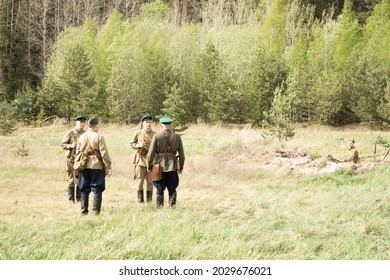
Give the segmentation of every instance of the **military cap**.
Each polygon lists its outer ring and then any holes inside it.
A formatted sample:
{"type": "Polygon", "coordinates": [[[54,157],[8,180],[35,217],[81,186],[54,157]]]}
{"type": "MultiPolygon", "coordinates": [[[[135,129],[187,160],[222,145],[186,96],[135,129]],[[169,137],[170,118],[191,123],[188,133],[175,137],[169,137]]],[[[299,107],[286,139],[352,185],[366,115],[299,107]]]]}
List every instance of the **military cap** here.
{"type": "Polygon", "coordinates": [[[141,118],[141,122],[143,122],[145,120],[151,120],[154,118],[150,115],[145,115],[141,118]]]}
{"type": "Polygon", "coordinates": [[[75,121],[81,120],[80,121],[82,120],[85,121],[87,118],[84,116],[78,116],[75,118],[75,121]]]}
{"type": "Polygon", "coordinates": [[[88,124],[91,126],[99,124],[99,120],[95,117],[93,117],[89,119],[88,124]]]}
{"type": "Polygon", "coordinates": [[[170,124],[174,121],[172,119],[166,116],[163,116],[163,117],[159,119],[160,123],[165,124],[170,124]]]}

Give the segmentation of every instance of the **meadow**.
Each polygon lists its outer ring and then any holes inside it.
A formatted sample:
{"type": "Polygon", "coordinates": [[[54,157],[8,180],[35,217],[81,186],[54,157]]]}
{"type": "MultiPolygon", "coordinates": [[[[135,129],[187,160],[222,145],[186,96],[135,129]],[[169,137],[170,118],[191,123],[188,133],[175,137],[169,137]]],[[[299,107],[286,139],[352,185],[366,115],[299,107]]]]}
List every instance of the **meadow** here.
{"type": "Polygon", "coordinates": [[[128,144],[135,131],[135,126],[103,125],[100,132],[105,137],[113,162],[113,175],[107,179],[101,215],[81,216],[79,204],[72,205],[68,202],[65,178],[65,155],[59,145],[67,127],[21,127],[12,136],[0,136],[0,260],[137,260],[212,260],[216,259],[249,260],[267,259],[274,260],[375,260],[390,260],[390,194],[389,181],[390,169],[388,163],[378,164],[371,171],[363,173],[340,172],[318,176],[299,174],[290,168],[268,169],[260,168],[275,151],[282,149],[293,150],[301,149],[318,158],[331,154],[340,159],[348,154],[342,139],[354,137],[361,157],[371,157],[373,144],[379,135],[390,140],[390,132],[358,127],[333,128],[321,126],[296,127],[294,138],[286,143],[263,137],[262,131],[248,126],[231,126],[194,124],[182,134],[186,158],[186,162],[178,190],[177,208],[171,210],[166,203],[163,209],[155,210],[155,194],[151,205],[137,203],[132,161],[133,153],[128,144]],[[28,156],[21,156],[21,149],[27,151],[28,156]]]}

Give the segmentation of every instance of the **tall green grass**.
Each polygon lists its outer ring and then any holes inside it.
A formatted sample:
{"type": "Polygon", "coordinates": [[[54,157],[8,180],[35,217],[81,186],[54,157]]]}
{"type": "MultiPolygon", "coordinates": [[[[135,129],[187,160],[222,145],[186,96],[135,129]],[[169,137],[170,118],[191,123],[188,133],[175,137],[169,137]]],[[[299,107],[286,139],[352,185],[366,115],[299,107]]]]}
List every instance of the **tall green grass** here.
{"type": "Polygon", "coordinates": [[[155,204],[141,205],[136,202],[136,187],[132,177],[132,152],[129,143],[135,129],[129,126],[103,126],[101,133],[105,136],[113,161],[113,176],[107,179],[107,188],[103,195],[103,208],[100,215],[81,216],[79,206],[68,204],[64,169],[65,163],[64,152],[58,147],[66,128],[57,128],[46,131],[26,130],[23,135],[30,155],[23,158],[15,156],[12,152],[12,147],[21,137],[0,137],[0,259],[93,259],[275,259],[390,259],[390,204],[389,177],[390,169],[387,164],[380,165],[370,172],[362,174],[347,172],[318,176],[303,175],[294,171],[280,172],[260,168],[267,155],[278,149],[292,150],[300,148],[323,157],[330,153],[339,156],[346,152],[344,147],[338,146],[337,139],[353,135],[362,154],[369,154],[371,145],[377,135],[390,136],[387,132],[378,132],[361,129],[331,129],[324,127],[297,128],[295,139],[286,143],[276,143],[261,136],[261,130],[249,128],[194,125],[182,134],[187,160],[184,171],[180,178],[177,209],[171,209],[166,206],[160,210],[155,210],[155,204]]]}

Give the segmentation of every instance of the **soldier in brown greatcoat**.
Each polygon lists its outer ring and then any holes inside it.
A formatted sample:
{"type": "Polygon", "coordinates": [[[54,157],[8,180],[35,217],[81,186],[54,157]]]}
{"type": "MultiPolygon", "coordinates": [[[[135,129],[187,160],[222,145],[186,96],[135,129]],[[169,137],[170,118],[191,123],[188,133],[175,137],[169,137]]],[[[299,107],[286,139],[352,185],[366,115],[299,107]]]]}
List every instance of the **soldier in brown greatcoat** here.
{"type": "Polygon", "coordinates": [[[134,135],[130,143],[131,148],[136,150],[133,161],[134,167],[134,178],[137,183],[137,195],[139,203],[144,203],[144,189],[143,187],[145,179],[146,181],[146,201],[151,203],[153,194],[153,185],[151,179],[150,172],[147,172],[147,166],[148,166],[146,158],[151,142],[152,138],[155,133],[152,129],[152,116],[148,115],[144,115],[141,119],[141,127],[134,135]]]}
{"type": "Polygon", "coordinates": [[[75,173],[73,169],[73,165],[74,161],[77,142],[78,138],[86,131],[84,129],[86,118],[85,116],[77,116],[75,119],[75,127],[72,129],[67,131],[60,145],[66,152],[66,168],[68,188],[68,198],[71,203],[75,203],[75,190],[76,192],[76,200],[79,201],[80,199],[80,192],[77,186],[77,179],[75,179],[75,173]]]}

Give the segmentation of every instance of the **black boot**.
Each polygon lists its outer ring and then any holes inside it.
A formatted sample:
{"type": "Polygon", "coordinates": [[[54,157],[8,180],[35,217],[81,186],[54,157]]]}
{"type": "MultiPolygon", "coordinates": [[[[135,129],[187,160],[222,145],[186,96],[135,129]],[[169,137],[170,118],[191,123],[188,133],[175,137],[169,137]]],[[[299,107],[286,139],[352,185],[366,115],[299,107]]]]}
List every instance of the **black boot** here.
{"type": "Polygon", "coordinates": [[[164,195],[157,195],[156,198],[156,204],[157,208],[159,208],[163,207],[164,203],[164,195]]]}
{"type": "Polygon", "coordinates": [[[79,202],[81,197],[80,189],[77,185],[75,188],[76,192],[76,201],[79,202]]]}
{"type": "Polygon", "coordinates": [[[173,208],[176,206],[177,192],[176,192],[171,196],[169,198],[169,205],[172,209],[173,208]]]}
{"type": "Polygon", "coordinates": [[[101,210],[102,200],[103,199],[98,198],[94,198],[93,205],[93,206],[92,210],[95,215],[99,215],[101,210]]]}
{"type": "Polygon", "coordinates": [[[83,215],[87,215],[88,214],[89,198],[90,197],[82,197],[80,201],[81,201],[81,212],[83,215]]]}
{"type": "Polygon", "coordinates": [[[147,196],[146,200],[148,203],[152,202],[153,192],[154,191],[147,191],[146,194],[146,198],[147,196]]]}
{"type": "Polygon", "coordinates": [[[75,187],[73,186],[69,186],[68,189],[68,194],[69,200],[71,203],[75,203],[74,195],[75,189],[75,187]]]}
{"type": "Polygon", "coordinates": [[[144,195],[143,190],[139,190],[137,191],[138,201],[140,203],[144,203],[144,195]]]}

